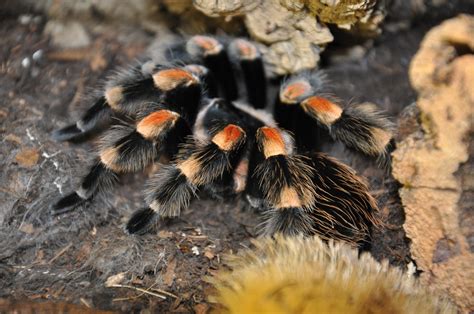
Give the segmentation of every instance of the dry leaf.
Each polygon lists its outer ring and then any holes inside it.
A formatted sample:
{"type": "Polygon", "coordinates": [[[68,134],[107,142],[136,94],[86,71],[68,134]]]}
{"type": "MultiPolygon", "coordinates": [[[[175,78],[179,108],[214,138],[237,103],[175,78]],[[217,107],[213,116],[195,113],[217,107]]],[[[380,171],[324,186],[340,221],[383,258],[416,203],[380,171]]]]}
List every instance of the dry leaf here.
{"type": "Polygon", "coordinates": [[[19,230],[27,234],[32,234],[36,231],[35,230],[34,226],[30,223],[23,223],[19,229],[19,230]]]}
{"type": "Polygon", "coordinates": [[[171,286],[175,278],[175,270],[177,262],[178,261],[174,258],[168,263],[165,274],[163,276],[163,281],[166,286],[171,286]]]}
{"type": "Polygon", "coordinates": [[[204,253],[204,256],[208,258],[210,260],[212,260],[215,256],[215,254],[210,250],[206,249],[204,253]]]}
{"type": "Polygon", "coordinates": [[[20,152],[16,154],[15,159],[17,163],[21,166],[28,168],[30,168],[37,164],[37,163],[39,159],[39,153],[37,149],[33,148],[25,148],[20,151],[20,152]]]}
{"type": "Polygon", "coordinates": [[[173,232],[165,230],[160,230],[158,233],[158,237],[163,238],[171,238],[173,236],[173,232]]]}

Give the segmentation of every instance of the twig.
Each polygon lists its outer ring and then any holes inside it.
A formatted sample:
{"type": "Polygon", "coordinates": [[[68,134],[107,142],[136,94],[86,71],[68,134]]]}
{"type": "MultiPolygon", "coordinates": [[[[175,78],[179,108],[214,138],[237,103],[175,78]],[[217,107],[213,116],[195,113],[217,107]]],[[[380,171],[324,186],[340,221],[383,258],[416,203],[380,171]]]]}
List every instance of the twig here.
{"type": "Polygon", "coordinates": [[[142,292],[143,293],[147,294],[166,300],[166,296],[156,293],[149,291],[145,289],[140,288],[128,285],[114,284],[116,285],[111,285],[108,287],[125,288],[126,288],[142,292]]]}
{"type": "Polygon", "coordinates": [[[53,262],[67,251],[72,245],[72,243],[69,244],[58,252],[48,263],[51,264],[53,262]]]}
{"type": "Polygon", "coordinates": [[[204,235],[187,235],[187,239],[188,238],[195,240],[207,240],[208,238],[208,236],[204,235]]]}
{"type": "Polygon", "coordinates": [[[132,297],[120,298],[116,298],[112,299],[112,302],[116,302],[125,301],[134,300],[139,298],[145,294],[143,293],[141,293],[137,295],[132,297]]]}
{"type": "Polygon", "coordinates": [[[150,288],[150,290],[157,291],[155,292],[161,293],[165,295],[169,296],[176,299],[179,297],[171,293],[158,288],[150,288]]]}
{"type": "Polygon", "coordinates": [[[89,302],[87,302],[84,298],[80,298],[80,302],[84,304],[86,307],[91,308],[91,304],[90,306],[89,302]]]}

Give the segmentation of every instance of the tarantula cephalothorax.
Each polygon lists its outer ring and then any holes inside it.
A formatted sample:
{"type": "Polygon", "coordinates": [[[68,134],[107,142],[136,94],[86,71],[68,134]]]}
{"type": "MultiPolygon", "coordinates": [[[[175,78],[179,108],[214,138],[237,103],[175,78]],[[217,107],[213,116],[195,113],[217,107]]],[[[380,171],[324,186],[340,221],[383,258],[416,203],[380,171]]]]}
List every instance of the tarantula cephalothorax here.
{"type": "Polygon", "coordinates": [[[334,100],[324,96],[322,76],[315,72],[303,72],[283,81],[274,108],[274,115],[261,109],[267,106],[267,86],[262,59],[256,45],[245,39],[221,40],[207,36],[195,36],[165,50],[166,57],[170,62],[166,65],[148,61],[111,77],[94,104],[78,122],[55,132],[54,137],[59,140],[77,140],[111,127],[101,138],[98,156],[77,190],[59,200],[53,207],[54,212],[61,213],[89,200],[102,191],[110,189],[121,174],[140,171],[164,156],[171,162],[162,166],[148,181],[146,195],[147,207],[134,213],[126,226],[128,233],[141,233],[147,230],[156,217],[177,217],[199,190],[206,190],[215,195],[243,194],[250,205],[260,211],[263,218],[261,233],[269,235],[279,232],[290,234],[318,234],[324,238],[334,238],[356,243],[366,239],[371,225],[377,220],[374,215],[377,206],[367,187],[349,167],[317,151],[318,137],[325,134],[368,156],[379,157],[384,155],[391,139],[391,123],[372,106],[362,105],[343,108],[334,100]],[[183,61],[184,66],[172,65],[175,60],[183,61]],[[284,128],[294,134],[294,140],[284,128]]]}

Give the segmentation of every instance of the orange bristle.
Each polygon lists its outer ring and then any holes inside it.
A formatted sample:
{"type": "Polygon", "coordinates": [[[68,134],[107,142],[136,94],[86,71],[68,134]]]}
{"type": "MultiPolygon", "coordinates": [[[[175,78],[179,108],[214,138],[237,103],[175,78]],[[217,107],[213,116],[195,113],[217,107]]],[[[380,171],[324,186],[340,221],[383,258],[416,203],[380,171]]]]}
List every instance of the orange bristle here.
{"type": "Polygon", "coordinates": [[[189,85],[198,83],[198,79],[189,72],[183,69],[177,68],[168,69],[162,70],[154,74],[153,77],[156,86],[162,90],[167,91],[175,88],[179,85],[183,84],[188,86],[189,85]]]}
{"type": "Polygon", "coordinates": [[[104,96],[106,100],[110,107],[117,109],[119,104],[122,100],[123,94],[123,88],[120,86],[113,86],[115,87],[110,87],[105,90],[104,96]]]}
{"type": "Polygon", "coordinates": [[[193,39],[194,42],[208,53],[217,53],[220,51],[219,47],[220,45],[218,41],[213,38],[205,36],[194,36],[193,39]]]}
{"type": "Polygon", "coordinates": [[[315,115],[318,120],[323,123],[328,125],[332,123],[340,117],[342,113],[342,108],[333,102],[325,98],[317,96],[313,96],[308,98],[302,102],[303,109],[311,114],[315,115]]]}
{"type": "Polygon", "coordinates": [[[296,103],[296,99],[306,93],[311,89],[311,85],[308,82],[304,81],[297,81],[287,86],[281,93],[280,98],[283,102],[288,104],[292,104],[296,103]]]}
{"type": "Polygon", "coordinates": [[[159,110],[161,111],[151,113],[142,120],[140,121],[139,125],[141,124],[145,126],[152,125],[159,125],[169,121],[174,120],[178,117],[178,114],[174,112],[166,110],[159,110]]]}
{"type": "Polygon", "coordinates": [[[261,130],[263,134],[263,135],[267,140],[279,143],[280,145],[284,146],[284,142],[282,137],[280,133],[276,128],[266,127],[262,127],[261,130]]]}
{"type": "Polygon", "coordinates": [[[193,75],[189,72],[182,69],[176,68],[172,68],[174,69],[168,69],[160,71],[155,75],[160,76],[168,78],[172,80],[189,81],[195,81],[195,79],[193,75]]]}
{"type": "Polygon", "coordinates": [[[285,143],[282,136],[280,131],[278,129],[270,127],[261,127],[259,130],[259,134],[262,138],[261,139],[264,154],[266,158],[277,155],[286,155],[286,150],[285,143]]]}
{"type": "Polygon", "coordinates": [[[340,107],[334,103],[325,98],[317,96],[313,96],[305,100],[305,104],[309,105],[310,106],[315,110],[318,112],[333,112],[337,111],[340,107]]]}
{"type": "Polygon", "coordinates": [[[245,134],[243,130],[238,126],[231,124],[225,127],[224,129],[219,132],[213,137],[212,142],[219,146],[223,150],[229,150],[233,148],[242,138],[245,134]]]}
{"type": "Polygon", "coordinates": [[[241,58],[248,59],[252,60],[256,58],[258,54],[255,46],[246,40],[239,39],[237,40],[236,41],[236,45],[238,49],[241,58]]]}
{"type": "Polygon", "coordinates": [[[166,126],[168,123],[172,123],[178,119],[179,115],[175,112],[167,110],[159,110],[161,111],[154,112],[150,114],[140,121],[137,125],[137,132],[141,134],[146,138],[151,138],[157,135],[161,132],[162,128],[166,126]]]}

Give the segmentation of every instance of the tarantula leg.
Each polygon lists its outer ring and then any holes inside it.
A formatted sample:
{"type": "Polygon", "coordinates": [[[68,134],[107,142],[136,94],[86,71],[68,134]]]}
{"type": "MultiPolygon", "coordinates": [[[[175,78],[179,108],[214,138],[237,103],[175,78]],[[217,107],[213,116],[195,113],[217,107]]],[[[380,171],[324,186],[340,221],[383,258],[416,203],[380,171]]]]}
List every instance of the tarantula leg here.
{"type": "Polygon", "coordinates": [[[140,112],[149,112],[163,108],[162,103],[166,103],[168,107],[178,112],[188,123],[192,124],[195,118],[200,103],[202,88],[200,80],[197,76],[183,68],[165,68],[153,66],[153,69],[145,71],[140,67],[134,67],[119,74],[108,82],[103,95],[97,101],[76,124],[64,128],[53,133],[53,137],[59,140],[78,140],[88,136],[92,133],[102,131],[110,122],[114,112],[135,119],[140,112]]]}
{"type": "Polygon", "coordinates": [[[275,118],[279,123],[280,127],[291,130],[294,126],[294,116],[293,114],[297,109],[300,102],[321,90],[324,84],[325,76],[319,72],[308,72],[306,71],[286,79],[282,84],[280,88],[279,94],[276,100],[274,111],[275,118]]]}
{"type": "Polygon", "coordinates": [[[51,207],[54,214],[60,214],[71,210],[85,202],[92,199],[98,190],[107,190],[118,181],[118,177],[115,172],[105,167],[105,166],[100,160],[96,160],[92,166],[89,172],[83,179],[79,189],[77,191],[73,192],[62,198],[51,207]]]}
{"type": "Polygon", "coordinates": [[[190,38],[186,45],[186,50],[193,56],[202,58],[206,67],[210,69],[211,72],[215,74],[215,77],[221,88],[224,98],[229,101],[236,100],[238,97],[238,92],[237,83],[233,71],[231,62],[227,53],[222,44],[215,38],[207,36],[198,35],[190,38]]]}
{"type": "Polygon", "coordinates": [[[278,231],[289,235],[313,233],[312,223],[307,213],[314,204],[315,194],[311,179],[311,168],[304,157],[292,155],[292,145],[279,129],[268,127],[263,127],[257,130],[256,139],[263,158],[252,172],[251,177],[258,185],[265,204],[270,208],[264,214],[266,218],[262,232],[266,235],[272,235],[278,231]]]}
{"type": "Polygon", "coordinates": [[[134,128],[124,125],[116,126],[102,138],[100,148],[100,158],[103,164],[108,168],[118,173],[123,173],[134,172],[142,170],[149,165],[165,152],[167,157],[170,158],[177,152],[178,143],[186,137],[190,132],[189,128],[178,113],[163,109],[148,114],[139,121],[134,128]]]}
{"type": "Polygon", "coordinates": [[[105,94],[108,103],[114,111],[134,117],[140,112],[145,110],[149,111],[160,107],[160,103],[164,103],[175,111],[179,112],[181,116],[192,123],[198,108],[201,96],[201,84],[199,78],[183,68],[161,68],[150,75],[139,73],[131,76],[127,82],[120,82],[117,84],[113,81],[106,87],[105,94]]]}
{"type": "Polygon", "coordinates": [[[319,141],[325,134],[324,130],[316,124],[312,118],[307,115],[303,109],[299,106],[300,102],[314,94],[322,91],[325,79],[325,76],[319,72],[309,72],[305,71],[284,81],[281,85],[279,95],[276,102],[274,110],[275,119],[277,120],[280,127],[289,130],[295,134],[296,147],[301,151],[311,151],[319,149],[319,141]]]}
{"type": "Polygon", "coordinates": [[[99,133],[109,126],[113,113],[112,108],[107,100],[116,101],[119,96],[119,91],[127,91],[126,87],[144,80],[146,76],[145,71],[142,71],[142,66],[134,66],[122,71],[110,78],[106,88],[102,95],[98,97],[93,106],[89,108],[79,121],[76,123],[59,130],[54,131],[52,135],[53,139],[60,141],[80,141],[95,133],[99,133]]]}
{"type": "Polygon", "coordinates": [[[112,116],[112,112],[106,101],[105,97],[99,97],[95,102],[93,106],[89,108],[79,121],[73,124],[53,132],[52,136],[55,141],[79,141],[86,138],[90,135],[97,133],[99,133],[109,125],[112,116]]]}
{"type": "Polygon", "coordinates": [[[264,214],[265,218],[262,233],[266,235],[272,235],[279,232],[290,235],[301,234],[309,235],[318,234],[324,238],[330,238],[339,239],[354,243],[359,243],[367,240],[372,225],[378,225],[379,221],[375,216],[377,209],[376,202],[369,193],[368,188],[355,174],[353,170],[339,162],[322,154],[300,155],[292,155],[291,147],[277,128],[262,127],[257,133],[257,140],[264,159],[260,162],[252,173],[252,178],[260,185],[262,197],[269,208],[264,214]]]}
{"type": "Polygon", "coordinates": [[[317,96],[313,96],[304,100],[301,104],[302,108],[314,119],[320,124],[328,128],[330,134],[335,140],[339,140],[349,147],[370,156],[384,156],[393,136],[392,133],[393,127],[391,122],[385,117],[371,104],[364,104],[351,107],[344,109],[335,103],[325,98],[317,96]]]}
{"type": "Polygon", "coordinates": [[[172,157],[177,151],[177,140],[181,141],[190,131],[181,119],[177,113],[167,110],[160,110],[146,116],[138,122],[135,128],[124,126],[117,126],[112,129],[103,137],[98,159],[83,180],[79,190],[63,198],[53,205],[53,211],[61,212],[90,199],[99,192],[107,191],[116,183],[119,176],[124,173],[135,172],[143,169],[157,159],[161,154],[165,153],[172,157]]]}
{"type": "Polygon", "coordinates": [[[179,215],[182,209],[186,208],[199,187],[212,183],[231,171],[237,160],[245,140],[246,135],[242,128],[233,124],[229,124],[215,133],[209,143],[203,143],[192,141],[186,145],[175,163],[161,168],[148,182],[147,201],[149,207],[138,211],[133,214],[126,227],[128,233],[143,233],[151,224],[157,215],[161,217],[174,217],[179,215]]]}
{"type": "Polygon", "coordinates": [[[238,61],[242,70],[247,93],[248,102],[255,108],[260,109],[265,107],[267,94],[266,80],[262,58],[258,48],[252,43],[244,39],[237,39],[230,43],[229,49],[232,54],[238,61]]]}

